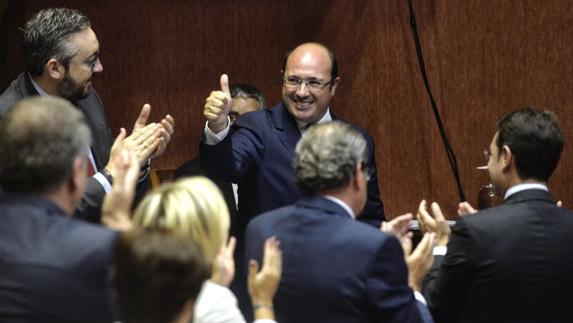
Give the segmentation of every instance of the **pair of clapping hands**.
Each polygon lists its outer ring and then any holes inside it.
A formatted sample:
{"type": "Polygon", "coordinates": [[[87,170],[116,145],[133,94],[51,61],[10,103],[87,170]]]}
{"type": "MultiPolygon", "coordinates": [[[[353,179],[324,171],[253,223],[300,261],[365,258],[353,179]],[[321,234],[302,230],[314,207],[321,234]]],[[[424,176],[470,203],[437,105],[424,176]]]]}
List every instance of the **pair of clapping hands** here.
{"type": "MultiPolygon", "coordinates": [[[[438,204],[433,202],[431,205],[432,217],[427,210],[427,204],[425,200],[421,200],[416,216],[424,235],[420,242],[414,250],[412,250],[412,232],[409,230],[413,215],[410,213],[398,216],[389,222],[383,222],[380,229],[384,232],[395,236],[401,243],[404,253],[405,259],[409,272],[409,283],[410,287],[417,291],[420,291],[422,282],[425,276],[431,267],[433,262],[433,248],[437,245],[447,245],[451,231],[445,218],[438,204]]],[[[458,212],[461,215],[477,212],[467,203],[461,203],[458,212]]]]}
{"type": "MultiPolygon", "coordinates": [[[[138,152],[124,148],[122,148],[114,158],[117,169],[113,184],[111,193],[105,197],[102,209],[102,223],[110,228],[122,231],[130,230],[133,226],[131,218],[131,206],[135,193],[135,188],[139,170],[139,157],[138,152]]],[[[259,318],[274,318],[272,302],[280,281],[282,270],[282,255],[279,242],[274,236],[265,241],[262,267],[259,272],[259,264],[254,260],[249,260],[248,289],[252,302],[262,308],[259,318]]],[[[236,239],[232,236],[226,245],[222,246],[220,251],[214,261],[211,282],[228,287],[234,278],[235,270],[233,254],[235,249],[236,239]]]]}
{"type": "MultiPolygon", "coordinates": [[[[274,237],[269,237],[265,242],[263,256],[263,266],[259,272],[259,265],[256,260],[250,260],[247,281],[248,291],[252,302],[255,308],[264,308],[272,310],[273,306],[273,299],[280,281],[282,270],[282,254],[279,241],[274,237]]],[[[231,283],[234,277],[235,271],[234,260],[233,256],[236,242],[235,238],[231,237],[226,245],[222,246],[220,251],[214,261],[211,281],[218,284],[228,287],[231,283]]],[[[269,319],[274,317],[265,317],[269,319]]]]}
{"type": "Polygon", "coordinates": [[[140,113],[133,127],[132,133],[128,136],[125,129],[121,127],[119,135],[116,138],[110,152],[110,157],[105,169],[107,169],[114,179],[117,177],[118,169],[121,166],[117,164],[118,156],[123,149],[133,151],[140,167],[145,166],[150,159],[157,157],[163,153],[167,145],[170,141],[174,130],[174,118],[168,114],[158,123],[151,123],[147,124],[151,111],[151,106],[148,104],[144,104],[140,113]]]}

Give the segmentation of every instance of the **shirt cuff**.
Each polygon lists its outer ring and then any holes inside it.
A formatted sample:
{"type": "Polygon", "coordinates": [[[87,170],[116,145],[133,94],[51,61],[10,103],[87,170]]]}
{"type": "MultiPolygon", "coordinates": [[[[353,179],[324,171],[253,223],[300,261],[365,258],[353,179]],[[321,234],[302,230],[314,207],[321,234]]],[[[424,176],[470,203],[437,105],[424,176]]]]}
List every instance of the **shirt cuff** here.
{"type": "Polygon", "coordinates": [[[111,192],[111,190],[112,188],[110,183],[109,182],[101,172],[99,172],[93,175],[94,180],[95,179],[101,184],[105,191],[107,193],[111,192]]]}
{"type": "Polygon", "coordinates": [[[414,295],[416,300],[422,303],[427,306],[427,303],[424,297],[420,292],[416,291],[414,291],[414,295]]]}
{"type": "Polygon", "coordinates": [[[447,246],[435,246],[433,250],[433,255],[436,256],[445,256],[447,252],[447,246]]]}
{"type": "Polygon", "coordinates": [[[230,126],[230,121],[228,120],[226,128],[220,132],[216,134],[208,127],[208,121],[206,122],[205,127],[204,134],[205,132],[205,144],[210,145],[214,145],[220,142],[226,137],[229,132],[230,126]]]}

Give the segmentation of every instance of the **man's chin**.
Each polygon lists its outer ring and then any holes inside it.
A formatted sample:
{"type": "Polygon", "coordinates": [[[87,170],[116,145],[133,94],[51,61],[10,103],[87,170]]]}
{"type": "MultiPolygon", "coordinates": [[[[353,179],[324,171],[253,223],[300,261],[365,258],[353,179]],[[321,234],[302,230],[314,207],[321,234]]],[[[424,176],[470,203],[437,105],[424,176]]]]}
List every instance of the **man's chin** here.
{"type": "Polygon", "coordinates": [[[312,112],[314,111],[312,105],[302,108],[293,102],[289,107],[289,111],[294,118],[300,122],[302,122],[306,123],[310,122],[313,116],[312,112]]]}

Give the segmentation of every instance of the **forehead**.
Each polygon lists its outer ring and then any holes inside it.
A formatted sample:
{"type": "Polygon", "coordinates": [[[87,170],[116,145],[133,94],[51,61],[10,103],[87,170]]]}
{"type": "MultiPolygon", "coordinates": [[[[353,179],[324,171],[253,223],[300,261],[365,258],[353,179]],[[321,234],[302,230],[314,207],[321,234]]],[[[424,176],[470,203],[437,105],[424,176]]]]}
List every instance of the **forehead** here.
{"type": "Polygon", "coordinates": [[[237,98],[233,98],[232,103],[231,111],[241,114],[252,111],[256,111],[260,109],[260,106],[258,101],[252,98],[251,98],[235,97],[237,98]]]}
{"type": "Polygon", "coordinates": [[[289,75],[296,75],[302,77],[314,77],[321,78],[328,77],[331,72],[331,62],[330,57],[325,49],[317,46],[313,46],[311,47],[306,47],[297,49],[288,57],[285,69],[285,73],[289,75]]]}
{"type": "Polygon", "coordinates": [[[99,51],[99,43],[97,38],[94,32],[90,27],[86,29],[75,33],[70,37],[70,42],[78,52],[76,55],[82,57],[86,58],[90,56],[99,51]]]}

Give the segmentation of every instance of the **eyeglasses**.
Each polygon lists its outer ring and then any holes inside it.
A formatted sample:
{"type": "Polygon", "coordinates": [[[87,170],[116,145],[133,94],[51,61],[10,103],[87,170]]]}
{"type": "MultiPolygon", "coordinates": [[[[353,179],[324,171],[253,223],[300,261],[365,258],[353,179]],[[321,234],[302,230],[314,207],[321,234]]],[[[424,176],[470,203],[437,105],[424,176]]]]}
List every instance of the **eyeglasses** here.
{"type": "Polygon", "coordinates": [[[100,62],[99,53],[95,53],[86,60],[85,61],[77,62],[76,63],[89,67],[91,72],[95,72],[94,71],[98,63],[100,62]]]}
{"type": "Polygon", "coordinates": [[[304,83],[308,89],[313,90],[320,90],[324,89],[327,85],[331,84],[333,80],[331,79],[330,81],[326,82],[314,79],[306,80],[294,77],[283,77],[283,81],[284,85],[292,89],[298,89],[304,83]]]}
{"type": "Polygon", "coordinates": [[[365,162],[362,162],[362,169],[366,182],[369,182],[372,177],[373,177],[374,173],[374,169],[368,166],[369,165],[365,162]]]}
{"type": "Polygon", "coordinates": [[[100,61],[99,54],[96,54],[89,59],[82,63],[90,67],[90,70],[93,72],[96,66],[100,61]]]}

